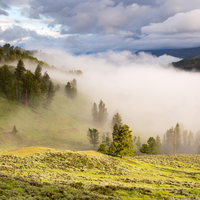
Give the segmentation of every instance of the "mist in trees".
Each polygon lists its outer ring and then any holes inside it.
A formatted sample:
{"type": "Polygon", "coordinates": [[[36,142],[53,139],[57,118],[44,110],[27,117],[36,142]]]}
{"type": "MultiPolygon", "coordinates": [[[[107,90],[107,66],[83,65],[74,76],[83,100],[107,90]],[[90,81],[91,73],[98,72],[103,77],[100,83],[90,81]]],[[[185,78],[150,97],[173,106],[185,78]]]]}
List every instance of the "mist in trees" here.
{"type": "Polygon", "coordinates": [[[55,93],[55,90],[54,85],[49,76],[47,72],[42,77],[42,72],[41,74],[42,69],[40,65],[37,66],[34,73],[33,74],[30,70],[26,70],[25,67],[24,63],[22,59],[19,59],[17,66],[14,71],[7,65],[3,65],[0,69],[0,95],[12,101],[17,99],[18,103],[18,104],[22,104],[26,106],[29,106],[34,107],[39,105],[43,105],[45,106],[49,105],[52,101],[54,97],[55,93]]]}
{"type": "Polygon", "coordinates": [[[87,134],[88,137],[91,144],[95,147],[97,146],[98,143],[99,145],[99,134],[98,130],[93,128],[94,129],[90,129],[89,127],[87,134]]]}
{"type": "Polygon", "coordinates": [[[72,99],[76,97],[77,95],[77,83],[76,79],[74,79],[70,82],[67,82],[66,86],[65,84],[65,91],[67,96],[72,99]]]}
{"type": "Polygon", "coordinates": [[[118,126],[122,126],[122,119],[119,113],[118,112],[113,116],[111,124],[112,128],[116,123],[118,126]]]}
{"type": "Polygon", "coordinates": [[[195,136],[194,133],[191,131],[186,130],[188,129],[182,130],[181,130],[179,125],[178,122],[174,128],[172,127],[164,134],[163,139],[162,149],[162,153],[167,154],[195,154],[198,152],[198,148],[200,143],[200,132],[198,131],[195,136]]]}
{"type": "Polygon", "coordinates": [[[95,102],[93,105],[92,110],[92,114],[93,122],[98,125],[101,126],[102,126],[106,123],[108,115],[107,109],[104,102],[101,99],[97,108],[97,104],[95,102]]]}

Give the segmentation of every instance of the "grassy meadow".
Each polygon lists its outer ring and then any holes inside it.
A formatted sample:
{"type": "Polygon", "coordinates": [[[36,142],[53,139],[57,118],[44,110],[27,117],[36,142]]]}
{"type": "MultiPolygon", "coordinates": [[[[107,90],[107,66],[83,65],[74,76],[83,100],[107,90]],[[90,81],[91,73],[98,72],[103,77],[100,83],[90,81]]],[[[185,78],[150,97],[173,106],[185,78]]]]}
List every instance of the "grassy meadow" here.
{"type": "Polygon", "coordinates": [[[165,155],[145,156],[127,157],[123,158],[109,156],[93,151],[61,151],[49,148],[39,147],[31,147],[9,151],[0,151],[0,199],[123,199],[142,199],[200,199],[200,156],[196,155],[165,155]]]}

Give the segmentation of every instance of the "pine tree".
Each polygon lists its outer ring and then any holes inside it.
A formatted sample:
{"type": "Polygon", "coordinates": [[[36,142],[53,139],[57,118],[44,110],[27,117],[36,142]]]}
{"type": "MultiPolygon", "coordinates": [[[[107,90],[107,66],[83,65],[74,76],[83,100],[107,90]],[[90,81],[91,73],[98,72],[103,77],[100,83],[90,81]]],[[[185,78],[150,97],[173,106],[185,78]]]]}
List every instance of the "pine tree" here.
{"type": "Polygon", "coordinates": [[[108,115],[107,110],[105,106],[105,103],[101,100],[100,99],[99,108],[99,114],[98,112],[99,116],[98,115],[99,119],[99,123],[101,126],[107,121],[107,117],[108,115]]]}
{"type": "Polygon", "coordinates": [[[114,141],[113,143],[116,149],[116,153],[119,155],[124,156],[132,156],[136,155],[134,153],[134,145],[132,143],[132,136],[131,132],[133,132],[129,130],[129,126],[125,124],[125,125],[119,128],[118,134],[119,135],[115,136],[114,141]]]}
{"type": "Polygon", "coordinates": [[[77,95],[77,88],[76,87],[72,87],[71,83],[69,81],[66,86],[65,84],[65,91],[68,97],[72,98],[72,99],[76,97],[77,95]]]}
{"type": "Polygon", "coordinates": [[[97,105],[98,104],[94,103],[92,109],[92,114],[93,120],[96,124],[98,121],[98,114],[97,105]]]}
{"type": "Polygon", "coordinates": [[[183,132],[183,141],[184,153],[186,153],[186,151],[188,144],[188,132],[189,131],[185,130],[183,132]]]}
{"type": "MultiPolygon", "coordinates": [[[[28,92],[29,106],[34,107],[38,106],[40,103],[42,99],[42,95],[46,95],[46,93],[42,94],[41,91],[40,86],[37,80],[35,80],[37,79],[33,80],[31,84],[32,84],[31,87],[31,91],[28,92]]],[[[47,100],[48,99],[45,99],[45,104],[47,100]]]]}
{"type": "Polygon", "coordinates": [[[181,138],[180,127],[178,123],[177,123],[175,128],[174,128],[173,143],[173,151],[175,154],[179,153],[181,145],[181,138]]]}
{"type": "Polygon", "coordinates": [[[159,154],[163,153],[162,152],[162,147],[161,140],[159,135],[157,135],[156,140],[158,153],[159,154]]]}
{"type": "Polygon", "coordinates": [[[143,153],[149,154],[150,152],[149,146],[146,144],[142,144],[141,149],[140,147],[140,152],[143,153]]]}
{"type": "Polygon", "coordinates": [[[171,129],[167,130],[166,135],[166,145],[167,147],[166,152],[167,154],[171,154],[174,153],[173,150],[173,131],[174,133],[173,126],[171,129]]]}
{"type": "Polygon", "coordinates": [[[35,70],[35,79],[39,82],[41,82],[42,78],[42,67],[38,64],[35,70]]]}
{"type": "Polygon", "coordinates": [[[49,105],[52,101],[55,94],[55,91],[53,82],[50,80],[49,83],[47,90],[47,96],[46,101],[46,105],[49,105]]]}
{"type": "Polygon", "coordinates": [[[22,86],[23,90],[22,90],[24,98],[24,105],[27,106],[28,104],[28,99],[30,95],[30,94],[32,91],[33,80],[33,76],[34,76],[30,70],[27,70],[26,74],[23,75],[22,80],[22,84],[23,82],[22,86]]]}
{"type": "Polygon", "coordinates": [[[147,142],[149,146],[149,153],[152,154],[157,154],[158,152],[157,144],[155,139],[152,137],[150,137],[147,142]]]}
{"type": "Polygon", "coordinates": [[[140,137],[134,136],[133,141],[133,143],[135,147],[135,153],[138,154],[140,153],[141,144],[140,137]]]}
{"type": "Polygon", "coordinates": [[[77,80],[75,79],[74,78],[71,82],[71,86],[73,89],[73,87],[77,88],[77,80]]]}
{"type": "Polygon", "coordinates": [[[108,150],[108,152],[111,154],[116,154],[117,149],[116,148],[112,142],[108,150]]]}
{"type": "Polygon", "coordinates": [[[13,90],[13,76],[11,71],[10,71],[8,66],[7,65],[3,65],[0,69],[0,87],[2,91],[8,100],[9,99],[10,99],[12,88],[13,90]]]}
{"type": "Polygon", "coordinates": [[[23,74],[25,70],[24,63],[20,58],[17,65],[17,68],[15,69],[15,73],[17,80],[18,94],[18,103],[20,103],[21,94],[20,87],[20,81],[23,74]]]}
{"type": "Polygon", "coordinates": [[[118,112],[113,116],[111,126],[113,127],[116,123],[118,126],[122,126],[122,119],[119,113],[118,112]]]}
{"type": "Polygon", "coordinates": [[[18,132],[15,125],[13,127],[12,133],[16,134],[18,132]]]}
{"type": "Polygon", "coordinates": [[[98,130],[93,128],[94,129],[90,129],[90,127],[87,133],[88,138],[89,136],[90,142],[90,143],[94,145],[95,148],[98,143],[99,145],[99,134],[98,130]]]}
{"type": "Polygon", "coordinates": [[[103,153],[108,153],[108,150],[105,144],[102,143],[99,147],[97,151],[103,153]]]}
{"type": "Polygon", "coordinates": [[[108,133],[107,132],[107,136],[106,137],[104,133],[104,137],[102,143],[105,144],[109,149],[109,147],[111,144],[111,140],[108,133]]]}
{"type": "Polygon", "coordinates": [[[113,132],[112,133],[113,139],[113,143],[115,140],[117,136],[118,138],[119,128],[120,128],[116,123],[113,127],[113,132]]]}

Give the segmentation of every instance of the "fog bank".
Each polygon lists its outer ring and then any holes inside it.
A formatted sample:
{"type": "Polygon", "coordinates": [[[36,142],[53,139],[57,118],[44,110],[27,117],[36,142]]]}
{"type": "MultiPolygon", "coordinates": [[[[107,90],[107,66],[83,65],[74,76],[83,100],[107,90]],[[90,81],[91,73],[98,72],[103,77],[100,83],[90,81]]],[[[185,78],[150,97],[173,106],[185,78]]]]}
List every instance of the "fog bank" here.
{"type": "MultiPolygon", "coordinates": [[[[118,53],[110,51],[110,52],[85,55],[74,55],[60,51],[48,50],[48,54],[41,54],[36,55],[39,60],[43,60],[50,64],[64,70],[82,70],[83,76],[74,77],[78,80],[78,91],[87,94],[90,98],[92,108],[93,102],[99,103],[100,99],[104,101],[108,110],[110,120],[117,111],[121,114],[124,123],[130,125],[134,135],[141,135],[150,136],[158,134],[163,135],[171,126],[175,126],[177,122],[182,123],[184,127],[195,132],[200,129],[199,121],[200,111],[200,73],[190,72],[186,72],[175,69],[168,64],[181,59],[165,55],[160,57],[156,57],[142,52],[137,55],[131,53],[127,51],[118,53]]],[[[50,76],[57,79],[65,84],[70,80],[64,73],[52,73],[48,71],[50,76]]]]}

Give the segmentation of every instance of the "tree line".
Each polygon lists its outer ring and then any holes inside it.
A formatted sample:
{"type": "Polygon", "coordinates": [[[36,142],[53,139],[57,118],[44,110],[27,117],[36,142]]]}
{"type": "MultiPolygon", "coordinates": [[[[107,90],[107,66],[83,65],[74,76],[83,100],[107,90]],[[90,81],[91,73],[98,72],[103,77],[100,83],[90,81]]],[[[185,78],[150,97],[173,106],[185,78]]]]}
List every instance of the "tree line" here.
{"type": "MultiPolygon", "coordinates": [[[[140,137],[135,136],[133,137],[130,130],[128,125],[122,123],[122,119],[119,113],[116,113],[113,117],[111,122],[112,130],[112,138],[108,132],[107,135],[103,134],[102,138],[102,142],[98,148],[98,151],[103,153],[116,154],[123,156],[124,155],[128,155],[130,156],[136,154],[187,154],[200,154],[200,132],[199,130],[195,136],[192,131],[186,131],[188,130],[181,131],[179,123],[177,123],[175,127],[170,128],[164,135],[162,142],[160,137],[158,134],[155,138],[151,136],[147,141],[147,143],[141,143],[140,137]]],[[[101,126],[105,124],[108,115],[107,110],[104,103],[101,99],[98,106],[94,102],[92,109],[92,118],[94,123],[101,126]]],[[[87,135],[90,139],[90,143],[96,148],[99,143],[99,133],[97,129],[93,129],[89,128],[87,135]]]]}
{"type": "Polygon", "coordinates": [[[12,68],[5,64],[0,68],[0,92],[1,96],[6,98],[10,100],[10,101],[17,100],[19,104],[24,104],[25,106],[29,106],[33,107],[38,105],[42,103],[42,104],[46,106],[50,104],[52,101],[54,97],[55,93],[55,89],[54,85],[49,76],[47,72],[45,72],[43,76],[42,73],[42,68],[39,64],[36,68],[34,73],[33,73],[29,70],[25,69],[25,67],[24,63],[22,59],[19,59],[17,66],[14,70],[11,70],[12,68]]]}

